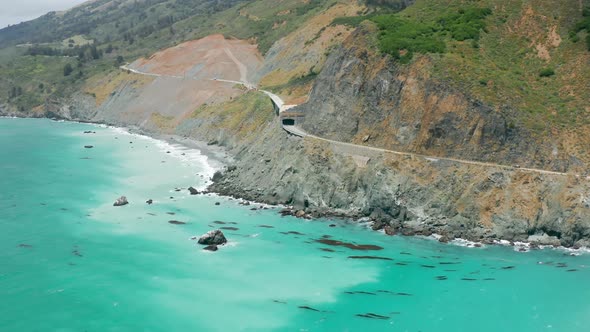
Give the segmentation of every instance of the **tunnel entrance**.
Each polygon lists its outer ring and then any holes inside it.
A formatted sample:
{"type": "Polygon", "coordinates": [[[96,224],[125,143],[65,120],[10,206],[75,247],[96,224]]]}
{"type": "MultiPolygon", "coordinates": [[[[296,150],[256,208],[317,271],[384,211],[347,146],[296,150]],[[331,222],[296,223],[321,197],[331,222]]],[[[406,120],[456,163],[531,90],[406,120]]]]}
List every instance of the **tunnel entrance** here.
{"type": "Polygon", "coordinates": [[[282,124],[285,125],[291,126],[295,125],[295,120],[293,119],[284,119],[286,118],[282,119],[282,124]]]}

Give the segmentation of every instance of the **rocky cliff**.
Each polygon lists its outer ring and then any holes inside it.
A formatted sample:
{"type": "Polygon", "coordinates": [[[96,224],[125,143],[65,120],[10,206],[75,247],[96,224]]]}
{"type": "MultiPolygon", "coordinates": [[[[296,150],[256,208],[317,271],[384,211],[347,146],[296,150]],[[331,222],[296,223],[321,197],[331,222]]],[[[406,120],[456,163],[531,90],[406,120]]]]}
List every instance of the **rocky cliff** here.
{"type": "Polygon", "coordinates": [[[308,102],[299,108],[306,114],[302,127],[308,132],[326,138],[389,149],[443,157],[451,157],[510,164],[517,164],[563,171],[573,166],[580,166],[579,160],[572,156],[565,157],[553,155],[553,147],[545,142],[534,139],[526,128],[515,126],[510,116],[516,112],[510,108],[499,109],[491,107],[454,87],[447,82],[437,80],[431,77],[432,65],[429,56],[422,56],[409,65],[400,65],[390,57],[381,55],[370,44],[375,35],[374,26],[366,24],[350,37],[333,53],[316,81],[308,102]]]}

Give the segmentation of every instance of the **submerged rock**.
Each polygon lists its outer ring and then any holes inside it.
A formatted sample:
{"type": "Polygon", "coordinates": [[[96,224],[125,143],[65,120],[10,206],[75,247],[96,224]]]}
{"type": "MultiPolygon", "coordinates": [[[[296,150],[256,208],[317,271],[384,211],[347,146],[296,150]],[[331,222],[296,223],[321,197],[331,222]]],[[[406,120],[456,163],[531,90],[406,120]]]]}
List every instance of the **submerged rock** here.
{"type": "Polygon", "coordinates": [[[89,149],[94,147],[91,145],[85,145],[84,148],[89,149]]]}
{"type": "Polygon", "coordinates": [[[217,251],[218,250],[218,246],[216,245],[209,245],[205,247],[204,246],[203,250],[213,251],[217,251]]]}
{"type": "Polygon", "coordinates": [[[221,245],[227,243],[227,240],[221,230],[217,229],[218,230],[212,230],[203,235],[198,239],[198,243],[204,245],[221,245]]]}
{"type": "Polygon", "coordinates": [[[122,196],[116,200],[113,205],[114,206],[121,206],[129,204],[129,203],[126,197],[124,196],[122,196]]]}

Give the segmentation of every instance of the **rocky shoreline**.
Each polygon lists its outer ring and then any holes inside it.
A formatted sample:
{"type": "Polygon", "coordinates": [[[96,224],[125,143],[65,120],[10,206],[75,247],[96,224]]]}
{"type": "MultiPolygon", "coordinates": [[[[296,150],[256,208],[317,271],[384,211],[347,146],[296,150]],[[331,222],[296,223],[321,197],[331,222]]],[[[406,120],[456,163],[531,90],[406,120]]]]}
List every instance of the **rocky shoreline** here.
{"type": "MultiPolygon", "coordinates": [[[[333,218],[365,223],[372,229],[390,235],[432,237],[443,243],[464,240],[472,242],[474,247],[485,245],[508,244],[518,248],[535,249],[548,246],[557,248],[582,249],[590,246],[590,241],[585,237],[578,237],[574,234],[559,234],[547,229],[532,233],[514,230],[510,232],[483,227],[478,224],[466,224],[446,217],[418,216],[399,203],[392,209],[385,211],[379,206],[370,206],[366,209],[350,208],[352,204],[344,208],[337,208],[326,206],[319,206],[314,202],[303,200],[294,200],[292,195],[276,194],[269,194],[268,188],[255,188],[243,186],[243,182],[237,179],[249,170],[239,169],[240,161],[235,162],[235,158],[239,158],[231,149],[198,141],[191,137],[155,133],[138,128],[115,126],[134,134],[143,135],[172,144],[178,144],[190,149],[196,149],[208,157],[218,171],[211,177],[212,182],[205,191],[197,192],[201,194],[214,194],[241,199],[259,204],[278,205],[284,206],[279,213],[284,216],[288,215],[306,219],[333,218]]],[[[113,126],[113,124],[85,121],[77,122],[113,126]]]]}
{"type": "Polygon", "coordinates": [[[288,201],[280,201],[257,190],[245,190],[235,185],[232,180],[232,174],[238,171],[235,166],[230,166],[223,172],[219,171],[213,176],[211,184],[204,193],[211,193],[257,203],[273,205],[280,205],[284,207],[278,212],[283,216],[292,216],[298,218],[310,220],[325,218],[348,220],[360,223],[366,223],[372,230],[382,232],[389,236],[414,236],[430,238],[434,239],[441,243],[456,243],[467,242],[463,246],[479,248],[488,245],[508,245],[514,247],[516,251],[525,252],[531,250],[548,248],[563,249],[578,251],[589,251],[588,240],[579,240],[575,242],[542,232],[534,234],[523,234],[513,233],[506,237],[498,236],[493,230],[480,227],[468,228],[463,225],[458,225],[450,220],[445,218],[421,217],[412,216],[408,210],[401,208],[396,218],[378,208],[373,209],[371,213],[366,213],[356,210],[333,209],[326,207],[294,206],[288,201]]]}

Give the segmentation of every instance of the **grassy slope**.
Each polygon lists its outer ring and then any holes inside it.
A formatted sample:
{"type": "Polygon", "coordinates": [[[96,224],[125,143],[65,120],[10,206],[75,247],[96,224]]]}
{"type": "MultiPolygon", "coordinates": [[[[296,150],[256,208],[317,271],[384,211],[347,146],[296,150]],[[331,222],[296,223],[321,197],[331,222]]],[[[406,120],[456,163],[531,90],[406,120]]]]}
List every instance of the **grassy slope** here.
{"type": "MultiPolygon", "coordinates": [[[[414,5],[395,15],[369,16],[364,17],[373,21],[383,30],[379,34],[381,51],[390,53],[402,63],[407,63],[413,58],[412,53],[429,53],[433,67],[430,72],[434,78],[455,86],[494,107],[499,111],[509,107],[518,111],[507,115],[512,117],[513,125],[521,124],[537,133],[546,133],[557,130],[590,126],[590,58],[589,45],[585,42],[588,31],[579,27],[590,18],[582,16],[583,9],[590,6],[590,0],[568,0],[556,2],[549,0],[417,0],[414,5]],[[483,18],[483,27],[475,38],[457,36],[456,32],[464,32],[469,29],[449,29],[448,20],[462,10],[467,11],[471,9],[491,8],[491,14],[483,18]],[[581,30],[572,39],[572,30],[581,30]]],[[[364,18],[337,18],[333,24],[358,25],[364,18]]]]}
{"type": "Polygon", "coordinates": [[[428,21],[444,12],[454,11],[466,6],[490,7],[493,12],[486,20],[486,32],[481,33],[479,48],[474,48],[471,41],[457,41],[447,38],[447,52],[440,56],[434,56],[434,74],[438,79],[445,80],[470,92],[476,97],[500,109],[507,104],[518,111],[513,119],[538,132],[547,130],[554,126],[562,128],[572,126],[590,124],[588,104],[590,93],[590,55],[584,42],[574,43],[568,36],[575,23],[583,18],[579,0],[569,0],[557,2],[548,0],[445,0],[441,1],[419,0],[416,4],[403,12],[403,16],[420,21],[428,21]],[[555,70],[555,76],[541,77],[540,72],[548,68],[555,70]]]}
{"type": "MultiPolygon", "coordinates": [[[[212,106],[210,105],[204,105],[195,110],[192,115],[183,121],[177,129],[178,133],[184,135],[194,135],[196,131],[202,133],[198,137],[213,137],[227,134],[226,137],[231,137],[231,140],[242,141],[253,139],[257,137],[260,129],[275,118],[275,112],[272,104],[268,97],[261,92],[250,91],[230,101],[212,106]]],[[[159,125],[164,126],[168,125],[162,122],[160,117],[159,125]]]]}
{"type": "Polygon", "coordinates": [[[225,1],[221,7],[217,1],[195,0],[153,0],[136,2],[100,0],[74,9],[64,14],[50,14],[28,23],[0,31],[0,46],[6,46],[0,50],[0,103],[7,102],[14,107],[29,110],[38,106],[46,99],[56,99],[70,94],[86,81],[109,75],[116,70],[115,59],[120,56],[129,61],[142,56],[146,57],[161,49],[189,40],[220,32],[226,35],[242,39],[249,39],[258,44],[262,51],[267,50],[275,41],[293,31],[305,21],[336,3],[339,0],[285,0],[225,1]],[[98,60],[86,61],[79,67],[76,58],[29,56],[22,55],[27,48],[8,46],[32,41],[39,42],[55,47],[66,47],[62,42],[80,34],[86,28],[85,38],[95,40],[99,50],[105,50],[110,45],[114,48],[113,52],[98,60]],[[12,87],[22,87],[23,97],[8,99],[12,87]],[[63,77],[63,66],[69,62],[74,68],[74,73],[67,77],[63,77]],[[160,23],[168,17],[173,17],[173,23],[160,23]],[[36,89],[41,82],[47,89],[36,89]],[[132,43],[128,37],[133,37],[132,43]],[[238,3],[232,7],[226,7],[238,3]]]}

